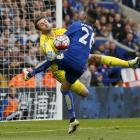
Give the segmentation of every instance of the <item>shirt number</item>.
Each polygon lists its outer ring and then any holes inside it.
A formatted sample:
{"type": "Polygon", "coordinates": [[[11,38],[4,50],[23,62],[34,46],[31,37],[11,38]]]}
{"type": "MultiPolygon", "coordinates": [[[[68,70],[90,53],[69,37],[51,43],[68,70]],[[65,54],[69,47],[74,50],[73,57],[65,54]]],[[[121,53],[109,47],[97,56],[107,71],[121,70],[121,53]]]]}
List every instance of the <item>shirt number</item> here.
{"type": "MultiPolygon", "coordinates": [[[[79,40],[79,42],[85,45],[87,44],[87,40],[86,40],[90,34],[89,35],[89,31],[86,27],[82,27],[82,31],[86,32],[85,33],[79,40]]],[[[93,32],[90,39],[89,48],[91,49],[92,46],[94,42],[94,34],[93,32]]]]}

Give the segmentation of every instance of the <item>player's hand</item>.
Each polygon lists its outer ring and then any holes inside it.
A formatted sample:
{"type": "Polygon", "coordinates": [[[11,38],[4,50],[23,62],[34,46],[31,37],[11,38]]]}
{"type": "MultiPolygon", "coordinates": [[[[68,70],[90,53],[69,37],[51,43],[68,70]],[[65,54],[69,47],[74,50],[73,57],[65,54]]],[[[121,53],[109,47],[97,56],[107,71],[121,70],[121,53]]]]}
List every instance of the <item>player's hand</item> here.
{"type": "Polygon", "coordinates": [[[32,77],[31,72],[33,70],[25,68],[24,68],[22,72],[23,78],[26,82],[27,81],[32,77]]]}

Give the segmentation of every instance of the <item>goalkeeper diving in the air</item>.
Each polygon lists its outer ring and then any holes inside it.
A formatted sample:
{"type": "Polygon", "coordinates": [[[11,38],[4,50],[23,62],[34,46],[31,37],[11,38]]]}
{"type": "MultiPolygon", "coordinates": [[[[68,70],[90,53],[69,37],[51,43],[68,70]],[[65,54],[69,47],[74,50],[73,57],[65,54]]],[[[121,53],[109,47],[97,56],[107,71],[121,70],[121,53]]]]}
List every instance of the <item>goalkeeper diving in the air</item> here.
{"type": "Polygon", "coordinates": [[[90,49],[92,46],[94,42],[94,32],[92,28],[92,26],[96,21],[97,15],[96,11],[90,10],[90,9],[86,12],[85,21],[86,22],[74,22],[67,30],[63,28],[57,28],[53,29],[51,23],[48,22],[46,18],[39,18],[35,23],[35,27],[42,32],[42,34],[40,38],[40,48],[46,57],[46,61],[45,59],[41,64],[37,66],[32,70],[25,69],[23,70],[24,78],[25,80],[29,80],[32,76],[34,76],[38,73],[47,69],[50,68],[55,78],[62,84],[61,89],[62,94],[68,111],[70,122],[68,132],[69,134],[75,131],[78,127],[79,123],[75,116],[75,115],[72,92],[76,93],[81,96],[85,97],[88,95],[88,91],[86,87],[78,80],[82,74],[85,68],[86,63],[93,63],[91,62],[105,64],[109,66],[121,66],[135,68],[137,67],[140,61],[140,60],[137,56],[135,59],[127,61],[119,59],[114,57],[94,54],[88,54],[90,53],[90,49]],[[70,43],[69,48],[59,55],[57,50],[54,45],[54,42],[58,35],[61,35],[59,34],[64,34],[68,36],[70,40],[70,43]]]}

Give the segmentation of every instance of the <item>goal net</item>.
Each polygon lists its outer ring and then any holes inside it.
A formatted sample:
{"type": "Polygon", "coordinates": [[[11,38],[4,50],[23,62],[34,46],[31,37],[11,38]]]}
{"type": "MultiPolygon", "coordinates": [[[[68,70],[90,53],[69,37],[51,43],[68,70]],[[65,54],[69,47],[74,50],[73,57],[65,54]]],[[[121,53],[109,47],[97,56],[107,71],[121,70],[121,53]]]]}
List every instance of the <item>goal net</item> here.
{"type": "Polygon", "coordinates": [[[0,34],[1,32],[0,41],[0,121],[9,120],[44,119],[62,119],[62,97],[60,93],[59,88],[60,84],[56,82],[51,72],[50,71],[44,72],[39,73],[36,77],[31,78],[30,80],[26,82],[22,79],[22,75],[21,73],[23,68],[33,67],[46,58],[40,53],[39,46],[39,37],[40,33],[35,29],[34,22],[38,17],[46,17],[49,21],[53,23],[53,27],[62,27],[62,15],[61,0],[5,0],[4,2],[0,0],[0,34]],[[59,3],[59,8],[57,6],[59,3]]]}

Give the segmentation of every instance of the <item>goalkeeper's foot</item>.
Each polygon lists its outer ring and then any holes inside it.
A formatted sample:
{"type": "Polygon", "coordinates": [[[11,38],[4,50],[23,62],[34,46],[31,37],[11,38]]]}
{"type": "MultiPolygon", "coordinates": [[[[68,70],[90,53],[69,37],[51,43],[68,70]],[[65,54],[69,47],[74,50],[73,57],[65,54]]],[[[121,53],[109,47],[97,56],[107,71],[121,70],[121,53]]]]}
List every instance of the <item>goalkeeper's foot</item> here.
{"type": "Polygon", "coordinates": [[[136,58],[128,61],[129,67],[134,68],[134,69],[138,67],[140,63],[140,58],[138,57],[136,57],[136,58]]]}
{"type": "Polygon", "coordinates": [[[26,82],[27,81],[32,77],[30,72],[25,68],[24,68],[22,72],[23,78],[26,82]]]}
{"type": "Polygon", "coordinates": [[[76,130],[79,125],[79,121],[75,119],[74,121],[69,124],[68,134],[70,134],[74,132],[75,130],[76,132],[76,130]]]}

